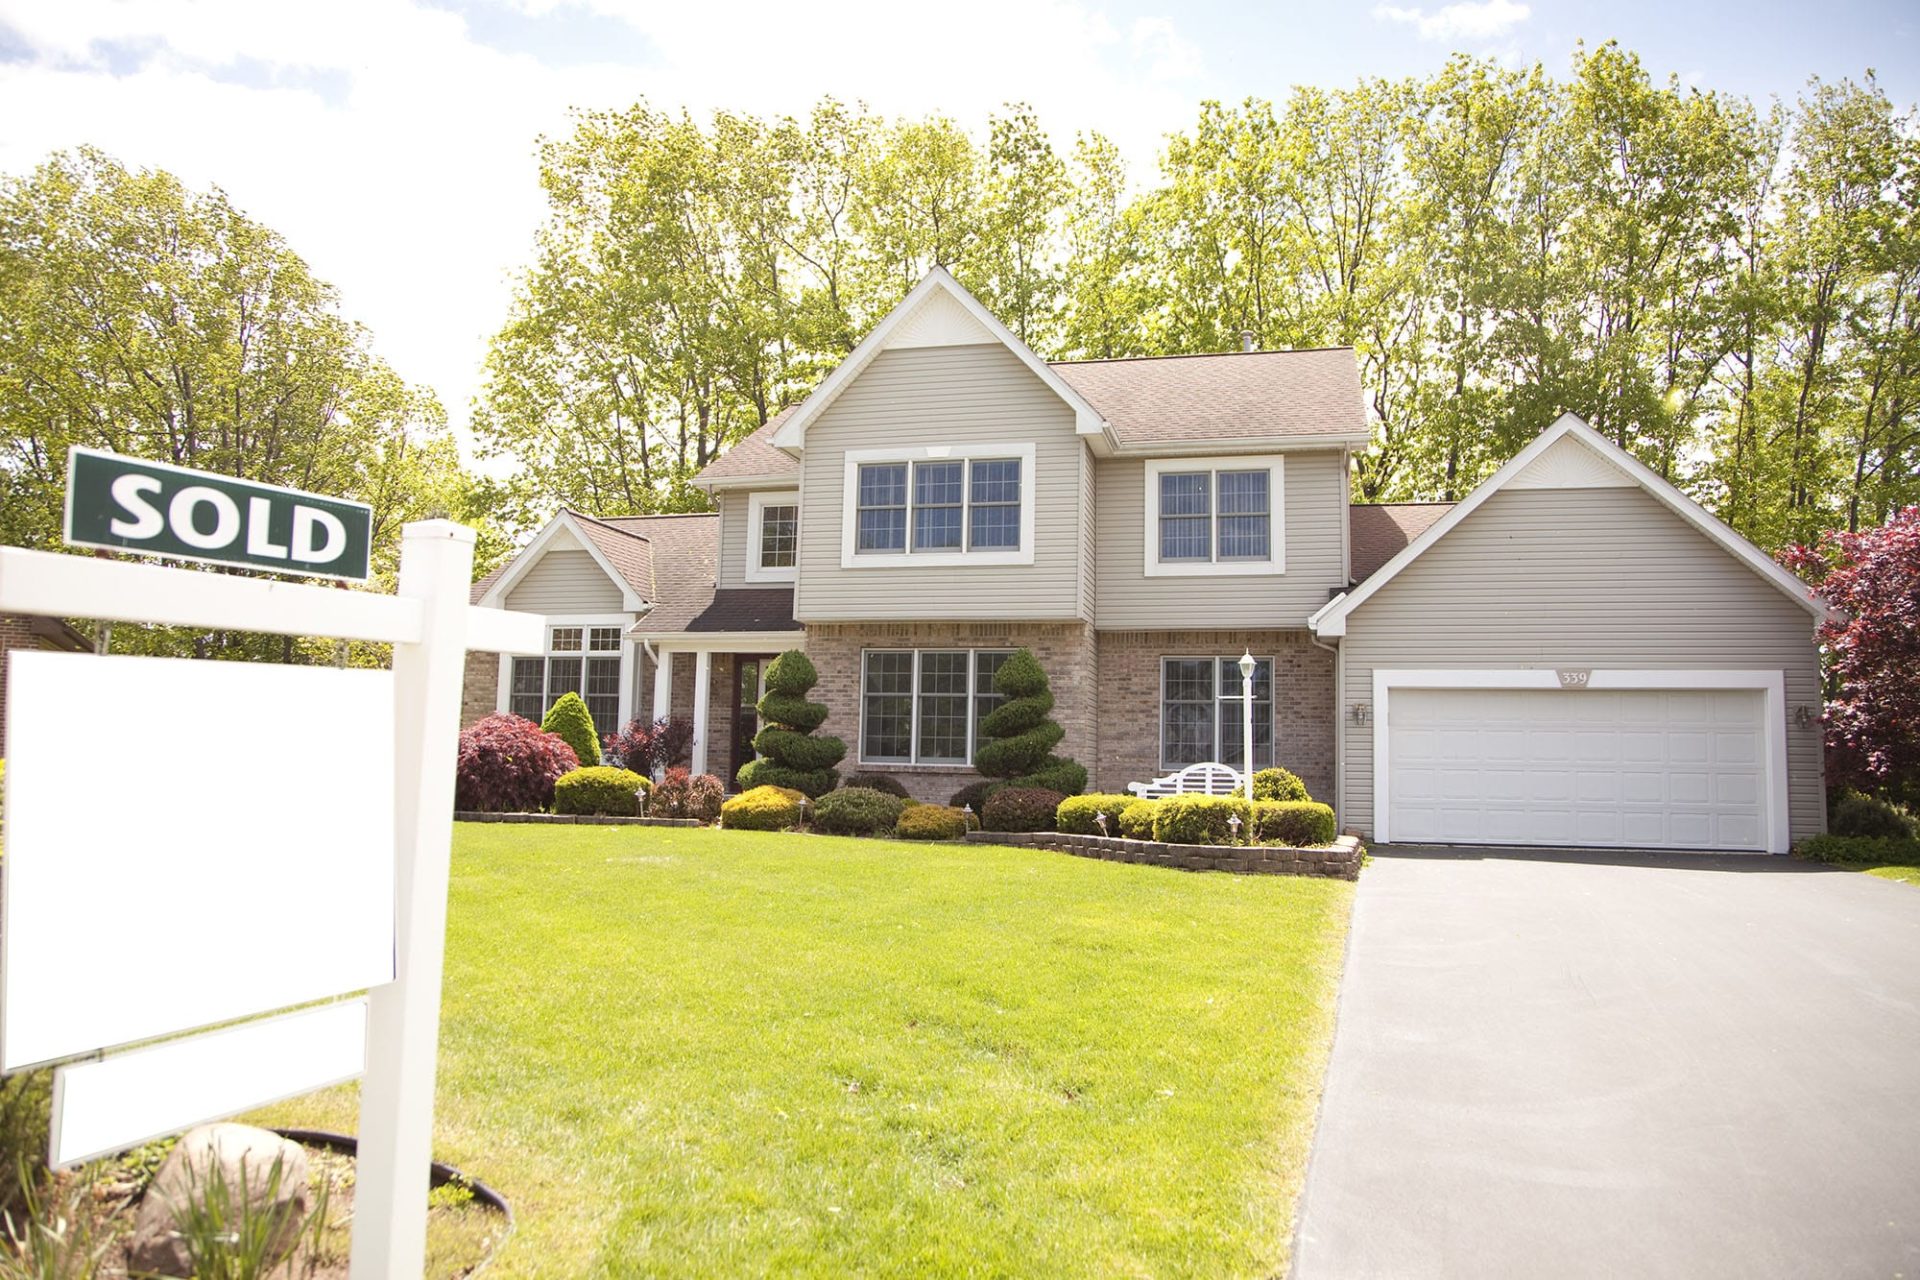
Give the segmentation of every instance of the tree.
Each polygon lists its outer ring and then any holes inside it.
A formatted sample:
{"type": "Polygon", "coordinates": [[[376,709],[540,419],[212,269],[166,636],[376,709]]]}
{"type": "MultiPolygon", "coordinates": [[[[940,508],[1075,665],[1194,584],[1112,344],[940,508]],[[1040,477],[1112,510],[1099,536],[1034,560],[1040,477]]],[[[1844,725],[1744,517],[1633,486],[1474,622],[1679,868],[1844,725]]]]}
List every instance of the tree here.
{"type": "Polygon", "coordinates": [[[989,779],[1001,779],[1013,787],[1042,788],[1071,796],[1085,791],[1087,770],[1074,761],[1052,754],[1064,735],[1064,729],[1048,715],[1054,704],[1046,674],[1031,651],[1021,647],[1001,663],[994,676],[994,691],[1006,700],[980,721],[974,764],[977,771],[989,779]]]}
{"type": "Polygon", "coordinates": [[[570,691],[561,695],[547,711],[541,724],[542,731],[560,736],[571,747],[582,766],[594,766],[600,764],[601,754],[597,733],[590,712],[580,694],[570,691]]]}
{"type": "Polygon", "coordinates": [[[1826,712],[1827,776],[1830,785],[1848,785],[1911,799],[1920,780],[1920,682],[1912,677],[1920,662],[1920,507],[1909,506],[1896,513],[1883,527],[1865,532],[1829,531],[1814,546],[1794,545],[1781,558],[1820,592],[1837,612],[1820,630],[1829,687],[1826,712]]]}
{"type": "Polygon", "coordinates": [[[753,745],[758,757],[742,766],[736,778],[743,789],[766,786],[791,788],[816,799],[832,790],[837,780],[836,766],[845,755],[845,744],[840,738],[813,735],[830,713],[826,705],[809,701],[805,696],[818,681],[817,670],[801,650],[790,650],[779,656],[766,668],[766,693],[755,707],[765,726],[754,736],[753,745]]]}

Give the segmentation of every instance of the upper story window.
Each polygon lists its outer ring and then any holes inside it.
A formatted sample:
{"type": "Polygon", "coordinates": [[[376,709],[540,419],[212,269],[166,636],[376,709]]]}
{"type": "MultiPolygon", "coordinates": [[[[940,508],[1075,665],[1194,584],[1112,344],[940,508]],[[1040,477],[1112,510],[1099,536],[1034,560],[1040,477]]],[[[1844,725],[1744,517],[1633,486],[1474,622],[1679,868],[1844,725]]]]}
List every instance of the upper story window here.
{"type": "Polygon", "coordinates": [[[1036,450],[1030,442],[999,445],[938,446],[896,450],[858,450],[848,452],[842,566],[1033,563],[1033,509],[1029,497],[1036,450]]]}
{"type": "Polygon", "coordinates": [[[797,492],[783,491],[750,494],[744,580],[759,583],[790,582],[795,580],[798,556],[800,499],[797,492]]]}
{"type": "Polygon", "coordinates": [[[1284,571],[1282,491],[1283,459],[1225,457],[1151,460],[1146,465],[1145,571],[1148,575],[1217,574],[1276,574],[1284,571]]]}

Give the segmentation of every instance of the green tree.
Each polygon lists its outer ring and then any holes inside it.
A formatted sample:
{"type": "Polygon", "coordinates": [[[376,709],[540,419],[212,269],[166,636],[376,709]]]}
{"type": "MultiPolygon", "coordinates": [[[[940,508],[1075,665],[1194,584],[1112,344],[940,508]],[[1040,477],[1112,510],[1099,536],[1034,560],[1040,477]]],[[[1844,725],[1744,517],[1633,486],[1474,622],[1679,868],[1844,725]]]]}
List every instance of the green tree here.
{"type": "Polygon", "coordinates": [[[572,747],[581,767],[598,766],[601,757],[599,740],[589,709],[578,692],[569,691],[561,695],[547,711],[541,724],[542,731],[558,735],[572,747]]]}

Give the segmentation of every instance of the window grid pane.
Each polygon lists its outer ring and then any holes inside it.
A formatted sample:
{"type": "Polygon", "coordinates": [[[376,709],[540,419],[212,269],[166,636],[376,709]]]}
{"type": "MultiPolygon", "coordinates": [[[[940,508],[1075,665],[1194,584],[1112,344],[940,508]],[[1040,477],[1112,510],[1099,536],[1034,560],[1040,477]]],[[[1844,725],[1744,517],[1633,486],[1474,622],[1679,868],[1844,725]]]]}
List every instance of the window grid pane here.
{"type": "Polygon", "coordinates": [[[901,464],[861,465],[858,473],[856,551],[904,551],[906,547],[907,511],[907,465],[901,464]]]}
{"type": "Polygon", "coordinates": [[[1217,478],[1219,492],[1218,509],[1219,514],[1218,551],[1220,559],[1266,559],[1270,544],[1269,471],[1220,472],[1217,478]]]}
{"type": "Polygon", "coordinates": [[[590,629],[588,644],[590,650],[599,652],[618,651],[620,647],[621,628],[614,626],[612,627],[594,627],[590,629]]]}
{"type": "Polygon", "coordinates": [[[577,626],[570,627],[556,627],[551,629],[549,649],[552,652],[563,652],[576,653],[580,651],[582,646],[582,628],[577,626]]]}
{"type": "Polygon", "coordinates": [[[1164,659],[1163,665],[1162,746],[1163,765],[1176,768],[1212,759],[1215,747],[1215,706],[1214,661],[1207,659],[1164,659]]]}
{"type": "Polygon", "coordinates": [[[581,692],[582,659],[578,657],[552,657],[548,662],[545,708],[549,709],[566,692],[581,692]]]}
{"type": "Polygon", "coordinates": [[[910,760],[912,743],[913,652],[909,651],[878,651],[867,653],[863,695],[862,758],[866,760],[904,762],[910,760]]]}
{"type": "Polygon", "coordinates": [[[916,463],[914,469],[913,550],[918,551],[959,550],[961,546],[962,506],[964,496],[963,463],[956,461],[916,463]]]}
{"type": "Polygon", "coordinates": [[[967,763],[968,654],[965,650],[950,652],[929,651],[920,653],[919,697],[920,701],[918,759],[922,763],[967,763]]]}
{"type": "Polygon", "coordinates": [[[1021,464],[1018,460],[990,459],[971,463],[969,537],[970,546],[975,549],[1018,549],[1020,545],[1021,464]]]}
{"type": "Polygon", "coordinates": [[[797,551],[797,505],[763,506],[761,513],[761,539],[760,562],[762,568],[786,568],[795,566],[797,551]]]}
{"type": "Polygon", "coordinates": [[[978,724],[1007,700],[1006,696],[995,691],[993,681],[998,669],[1011,655],[1012,651],[977,651],[975,657],[974,706],[974,739],[976,752],[981,738],[978,724]]]}
{"type": "MultiPolygon", "coordinates": [[[[1219,718],[1221,741],[1217,759],[1222,763],[1243,769],[1244,726],[1241,694],[1242,682],[1237,659],[1221,658],[1219,662],[1220,698],[1219,718]]],[[[1254,756],[1256,768],[1270,767],[1274,762],[1272,684],[1271,661],[1257,658],[1253,685],[1254,725],[1254,756]]]]}
{"type": "Polygon", "coordinates": [[[588,659],[586,665],[584,698],[594,723],[596,737],[602,739],[618,730],[618,713],[620,674],[620,662],[618,658],[597,657],[588,659]]]}
{"type": "Polygon", "coordinates": [[[512,660],[508,710],[512,713],[537,723],[542,719],[544,708],[542,701],[545,675],[545,659],[536,657],[519,657],[512,660]]]}

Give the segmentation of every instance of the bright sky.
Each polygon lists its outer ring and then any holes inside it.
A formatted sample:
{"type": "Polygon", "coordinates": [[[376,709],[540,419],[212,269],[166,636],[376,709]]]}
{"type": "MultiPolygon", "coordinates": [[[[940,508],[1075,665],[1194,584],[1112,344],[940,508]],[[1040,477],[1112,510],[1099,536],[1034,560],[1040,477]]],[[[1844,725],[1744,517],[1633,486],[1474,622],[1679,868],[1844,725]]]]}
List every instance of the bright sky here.
{"type": "Polygon", "coordinates": [[[1281,97],[1290,85],[1425,73],[1456,49],[1564,70],[1576,41],[1621,40],[1655,72],[1705,87],[1791,100],[1813,73],[1832,80],[1874,68],[1897,103],[1920,100],[1920,6],[1895,0],[1460,0],[1446,4],[1273,0],[975,0],[941,6],[884,0],[341,0],[301,5],[264,0],[0,0],[0,172],[23,173],[52,149],[94,143],[134,166],[166,167],[196,187],[217,182],[250,214],[279,230],[341,294],[344,311],[373,329],[378,350],[407,378],[432,385],[463,428],[489,334],[497,327],[542,213],[533,152],[538,135],[564,131],[568,107],[621,107],[644,95],[656,106],[800,114],[822,94],[862,100],[889,116],[943,110],[976,130],[1003,101],[1031,101],[1063,150],[1076,130],[1098,127],[1117,140],[1144,176],[1165,132],[1189,125],[1202,98],[1281,97]]]}

